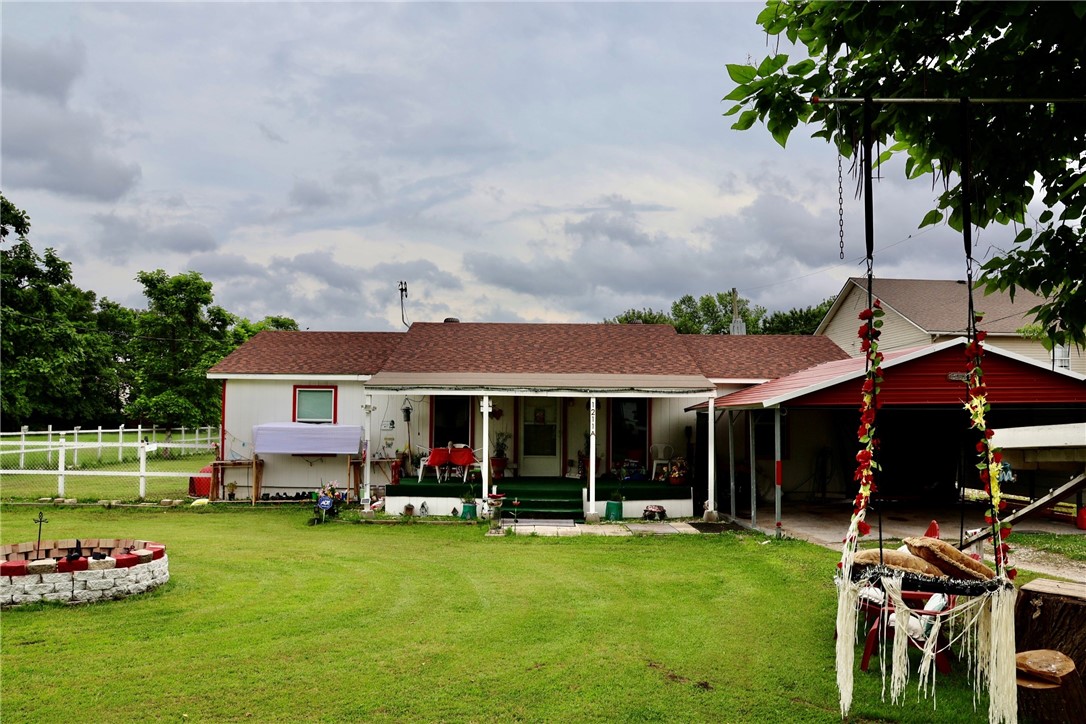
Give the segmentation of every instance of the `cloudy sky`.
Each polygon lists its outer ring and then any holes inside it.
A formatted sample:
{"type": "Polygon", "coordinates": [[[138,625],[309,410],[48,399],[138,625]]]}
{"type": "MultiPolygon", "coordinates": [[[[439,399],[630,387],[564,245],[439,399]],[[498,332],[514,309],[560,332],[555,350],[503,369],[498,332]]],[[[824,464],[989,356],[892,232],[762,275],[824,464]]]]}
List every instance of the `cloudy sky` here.
{"type": "MultiPolygon", "coordinates": [[[[131,307],[145,306],[136,272],[161,268],[172,274],[195,269],[214,284],[216,303],[254,321],[273,314],[293,317],[303,329],[380,330],[402,329],[398,282],[408,282],[407,320],[596,322],[631,308],[667,309],[676,298],[731,289],[772,310],[811,305],[838,291],[848,276],[862,274],[862,210],[845,178],[846,259],[838,259],[837,158],[832,148],[800,128],[782,150],[759,124],[747,132],[730,131],[727,64],[759,60],[771,51],[754,22],[761,5],[750,3],[649,4],[114,3],[18,3],[2,5],[2,191],[32,217],[31,241],[72,262],[76,284],[131,307]]],[[[935,193],[929,179],[906,183],[895,168],[875,189],[878,276],[964,278],[959,236],[945,227],[916,231],[935,193]]],[[[980,234],[978,257],[1008,237],[1001,229],[980,234]]]]}

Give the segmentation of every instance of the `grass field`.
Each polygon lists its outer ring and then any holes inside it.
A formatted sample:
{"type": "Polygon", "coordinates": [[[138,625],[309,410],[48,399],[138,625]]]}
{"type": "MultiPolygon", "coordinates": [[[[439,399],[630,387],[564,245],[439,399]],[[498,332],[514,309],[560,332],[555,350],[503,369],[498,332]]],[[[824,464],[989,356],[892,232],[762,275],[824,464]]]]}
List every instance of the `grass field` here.
{"type": "MultiPolygon", "coordinates": [[[[310,527],[305,506],[271,510],[211,507],[199,509],[49,509],[44,538],[124,537],[157,539],[169,545],[171,582],[141,597],[80,607],[40,606],[3,612],[0,644],[3,721],[8,722],[101,721],[641,721],[840,722],[834,669],[835,553],[809,544],[745,534],[611,538],[484,537],[484,526],[415,524],[377,525],[339,523],[310,527]]],[[[911,689],[904,707],[881,702],[879,674],[858,672],[851,721],[986,721],[986,697],[979,695],[976,711],[964,667],[958,666],[938,683],[938,709],[911,689]]],[[[3,543],[35,539],[35,507],[0,506],[3,543]]]]}

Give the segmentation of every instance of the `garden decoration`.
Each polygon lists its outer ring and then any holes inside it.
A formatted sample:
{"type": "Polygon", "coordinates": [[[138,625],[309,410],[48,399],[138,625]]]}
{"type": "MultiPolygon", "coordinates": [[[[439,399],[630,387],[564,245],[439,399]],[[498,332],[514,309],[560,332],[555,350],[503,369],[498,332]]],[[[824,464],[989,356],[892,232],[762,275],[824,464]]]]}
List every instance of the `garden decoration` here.
{"type": "Polygon", "coordinates": [[[501,510],[503,501],[505,497],[505,493],[491,493],[487,496],[489,506],[491,509],[491,529],[499,528],[501,525],[501,510]]]}
{"type": "Polygon", "coordinates": [[[328,517],[337,517],[345,501],[344,493],[338,489],[338,481],[332,481],[311,494],[315,502],[313,513],[313,518],[309,521],[309,525],[313,525],[326,522],[328,517]]]}
{"type": "MultiPolygon", "coordinates": [[[[969,147],[970,100],[841,98],[814,99],[813,103],[862,104],[862,144],[860,149],[864,203],[868,304],[859,314],[861,346],[866,358],[866,372],[861,391],[860,422],[854,479],[860,486],[843,544],[837,579],[838,591],[836,663],[841,715],[846,718],[852,703],[857,618],[863,588],[880,587],[896,615],[890,670],[890,693],[893,703],[901,702],[910,672],[908,657],[910,610],[903,599],[902,590],[959,595],[957,604],[935,618],[923,648],[918,685],[926,696],[934,691],[934,663],[940,626],[948,626],[963,648],[977,688],[985,686],[989,693],[989,722],[1015,722],[1017,717],[1017,693],[1015,680],[1014,569],[1008,566],[1006,538],[1010,528],[998,521],[1002,503],[999,482],[1002,458],[985,419],[989,406],[982,368],[984,334],[975,328],[981,318],[973,308],[973,265],[971,235],[971,175],[969,147]],[[964,406],[970,416],[970,426],[978,432],[976,469],[991,502],[987,517],[995,548],[995,572],[938,538],[920,537],[905,540],[911,557],[920,561],[903,565],[883,552],[880,517],[878,558],[869,565],[856,558],[858,540],[872,531],[866,519],[872,494],[877,493],[878,451],[877,423],[883,356],[878,348],[883,312],[879,300],[873,297],[872,128],[875,104],[917,103],[961,103],[961,155],[962,225],[966,259],[968,299],[967,396],[964,406]],[[925,562],[934,566],[938,576],[923,566],[925,562]]],[[[843,134],[839,104],[837,108],[837,134],[843,134]]],[[[881,666],[884,683],[887,669],[885,654],[881,666]]]]}
{"type": "Polygon", "coordinates": [[[40,549],[41,542],[42,524],[49,522],[44,516],[43,511],[39,511],[38,516],[31,522],[37,523],[38,531],[37,542],[35,548],[35,556],[37,559],[40,549]]]}

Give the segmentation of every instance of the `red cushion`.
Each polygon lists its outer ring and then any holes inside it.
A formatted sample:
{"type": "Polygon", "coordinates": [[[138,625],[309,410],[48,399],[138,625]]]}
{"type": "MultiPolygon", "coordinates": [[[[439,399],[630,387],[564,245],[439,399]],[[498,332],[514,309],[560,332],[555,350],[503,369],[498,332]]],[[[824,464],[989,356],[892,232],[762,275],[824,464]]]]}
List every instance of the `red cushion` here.
{"type": "Polygon", "coordinates": [[[0,575],[7,576],[19,576],[27,574],[28,561],[5,561],[0,564],[0,575]]]}
{"type": "Polygon", "coordinates": [[[135,555],[124,553],[120,553],[113,556],[116,561],[116,568],[122,568],[133,567],[139,563],[139,557],[135,555]]]}

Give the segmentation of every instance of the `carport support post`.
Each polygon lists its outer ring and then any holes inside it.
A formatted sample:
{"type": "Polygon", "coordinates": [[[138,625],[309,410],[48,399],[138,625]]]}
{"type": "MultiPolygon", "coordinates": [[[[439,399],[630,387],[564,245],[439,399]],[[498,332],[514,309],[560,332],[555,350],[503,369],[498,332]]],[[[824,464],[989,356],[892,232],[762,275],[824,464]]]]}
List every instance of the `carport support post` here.
{"type": "MultiPolygon", "coordinates": [[[[371,488],[371,462],[370,447],[373,407],[371,394],[365,394],[364,417],[365,421],[363,429],[364,445],[363,484],[363,498],[369,501],[371,488]]],[[[365,510],[370,510],[370,505],[366,504],[365,510]]]]}
{"type": "Polygon", "coordinates": [[[489,470],[490,461],[489,444],[489,420],[492,409],[492,401],[489,395],[484,395],[481,400],[480,407],[482,418],[482,449],[480,469],[481,479],[481,487],[480,496],[482,505],[479,510],[484,511],[488,498],[490,481],[489,470]]]}
{"type": "Polygon", "coordinates": [[[733,411],[729,409],[727,413],[728,417],[729,470],[730,490],[730,516],[734,520],[736,516],[736,486],[735,463],[734,418],[733,411]]]}
{"type": "Polygon", "coordinates": [[[750,494],[751,516],[750,521],[752,529],[757,527],[757,496],[756,477],[755,448],[755,410],[751,410],[747,411],[748,421],[749,455],[750,481],[750,494]]]}
{"type": "Polygon", "coordinates": [[[775,526],[777,539],[782,536],[781,524],[782,512],[782,488],[783,480],[781,434],[781,410],[779,406],[774,409],[774,434],[775,456],[775,526]]]}
{"type": "Polygon", "coordinates": [[[707,475],[709,501],[705,511],[711,512],[715,515],[717,504],[716,475],[716,453],[715,446],[716,431],[715,390],[708,399],[709,420],[707,475]]]}
{"type": "Polygon", "coordinates": [[[586,519],[598,520],[598,514],[596,510],[596,450],[597,416],[596,408],[598,399],[593,395],[589,400],[590,414],[589,421],[590,425],[589,450],[587,451],[589,456],[589,470],[588,474],[589,484],[588,504],[589,509],[586,513],[586,519]]]}

